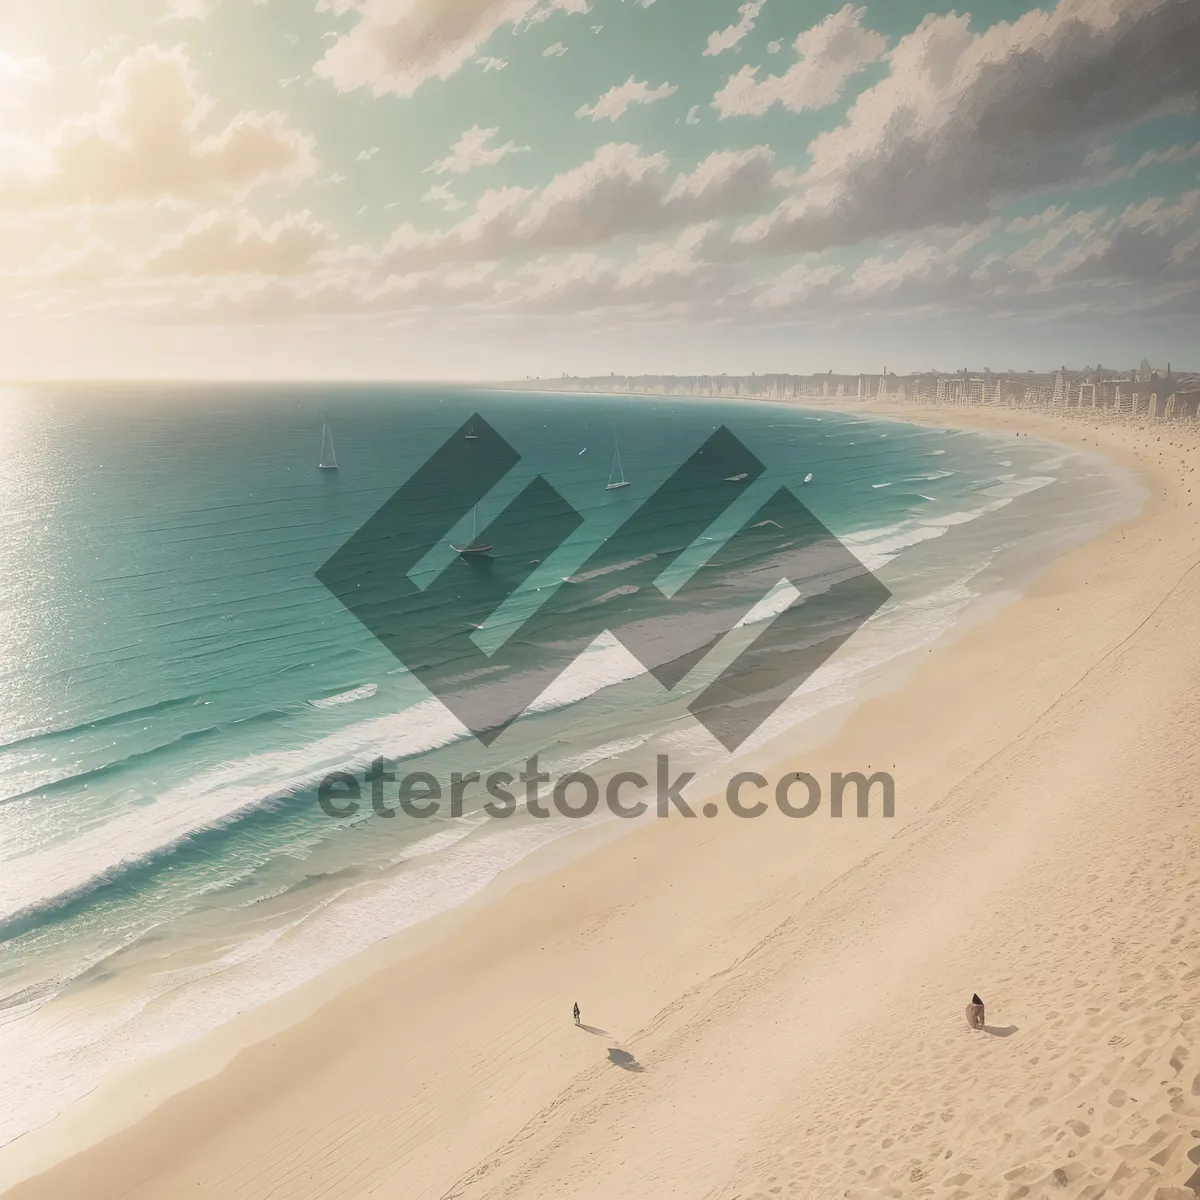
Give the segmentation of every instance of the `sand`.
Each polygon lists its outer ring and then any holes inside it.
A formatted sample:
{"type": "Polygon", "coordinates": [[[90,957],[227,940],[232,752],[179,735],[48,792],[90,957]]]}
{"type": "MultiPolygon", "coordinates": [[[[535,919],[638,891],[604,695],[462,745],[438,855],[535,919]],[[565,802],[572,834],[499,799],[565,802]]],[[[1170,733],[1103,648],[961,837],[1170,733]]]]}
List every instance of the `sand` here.
{"type": "Polygon", "coordinates": [[[14,1198],[169,1200],[184,1196],[333,1198],[796,1197],[1188,1197],[1200,1188],[1200,828],[1196,800],[1200,690],[1200,447],[1191,435],[1011,412],[883,406],[909,419],[1016,429],[1100,451],[1140,469],[1151,493],[1142,516],[1059,559],[1028,592],[991,619],[922,653],[900,688],[865,702],[827,743],[802,753],[778,741],[753,754],[768,777],[792,770],[890,769],[897,782],[895,818],[733,818],[657,821],[502,889],[378,969],[333,973],[319,1009],[236,1054],[224,1069],[158,1105],[113,1088],[90,1108],[0,1153],[0,1179],[57,1164],[3,1193],[14,1198]],[[968,1029],[963,1008],[977,990],[987,1004],[987,1029],[968,1029]]]}

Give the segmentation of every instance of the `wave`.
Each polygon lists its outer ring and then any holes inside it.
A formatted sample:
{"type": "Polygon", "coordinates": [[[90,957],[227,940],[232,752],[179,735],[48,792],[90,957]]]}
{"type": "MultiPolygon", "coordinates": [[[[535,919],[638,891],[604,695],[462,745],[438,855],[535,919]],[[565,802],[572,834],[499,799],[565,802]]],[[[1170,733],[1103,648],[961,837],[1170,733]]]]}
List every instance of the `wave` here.
{"type": "Polygon", "coordinates": [[[563,582],[575,584],[618,571],[623,570],[652,561],[657,557],[658,553],[650,553],[638,558],[609,565],[563,578],[563,582]]]}
{"type": "Polygon", "coordinates": [[[194,706],[202,697],[195,695],[168,699],[64,727],[45,729],[0,745],[0,753],[30,746],[60,738],[69,738],[87,732],[128,722],[139,721],[176,708],[194,706]]]}
{"type": "Polygon", "coordinates": [[[0,796],[0,805],[35,797],[48,798],[76,788],[81,785],[87,786],[97,780],[114,777],[177,751],[181,747],[208,740],[235,728],[278,720],[290,715],[286,709],[272,709],[231,721],[186,732],[146,750],[131,753],[120,759],[92,768],[63,775],[57,775],[17,792],[0,796]]]}
{"type": "Polygon", "coordinates": [[[378,692],[378,685],[371,683],[328,697],[309,700],[308,703],[315,708],[329,708],[373,697],[378,692]]]}
{"type": "Polygon", "coordinates": [[[1037,476],[1001,483],[979,490],[976,495],[995,497],[986,504],[974,508],[936,517],[917,518],[922,523],[932,527],[946,528],[967,523],[1011,504],[1015,499],[1056,482],[1055,477],[1037,476]]]}
{"type": "MultiPolygon", "coordinates": [[[[90,828],[71,840],[8,861],[0,878],[0,935],[16,921],[53,910],[116,882],[128,871],[153,869],[190,841],[210,831],[224,831],[257,812],[279,806],[299,794],[314,790],[331,771],[359,771],[381,754],[396,762],[423,754],[472,736],[438,701],[430,699],[401,711],[357,723],[296,749],[265,752],[203,772],[188,783],[165,791],[153,804],[126,811],[102,825],[90,828]]],[[[914,517],[892,525],[859,531],[842,538],[868,570],[878,570],[911,546],[943,535],[950,527],[972,521],[1054,481],[1049,477],[1037,477],[984,489],[989,502],[974,509],[933,517],[914,517]]],[[[531,704],[527,714],[541,714],[577,703],[602,690],[644,674],[644,667],[610,634],[603,634],[531,704]]]]}

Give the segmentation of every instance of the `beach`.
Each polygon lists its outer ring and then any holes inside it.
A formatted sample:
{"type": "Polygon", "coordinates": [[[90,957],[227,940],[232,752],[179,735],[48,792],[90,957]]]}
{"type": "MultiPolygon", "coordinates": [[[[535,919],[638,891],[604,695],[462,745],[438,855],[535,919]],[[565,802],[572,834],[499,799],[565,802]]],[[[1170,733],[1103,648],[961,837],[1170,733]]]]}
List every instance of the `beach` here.
{"type": "Polygon", "coordinates": [[[619,838],[591,829],[541,849],[459,907],[345,962],[276,1003],[129,1077],[107,1081],[60,1117],[0,1150],[0,1181],[11,1198],[338,1197],[638,1197],[1113,1196],[1183,1200],[1200,1188],[1200,927],[1193,725],[1200,697],[1200,535],[1193,491],[1200,447],[1190,433],[1005,410],[878,405],[875,412],[898,420],[1016,432],[1098,453],[1137,472],[1149,493],[1142,513],[1063,555],[989,618],[919,648],[819,744],[798,746],[786,733],[750,750],[738,764],[773,781],[794,772],[889,771],[896,781],[895,817],[789,819],[771,808],[762,817],[651,821],[619,838]],[[963,1010],[974,991],[986,1002],[987,1030],[970,1031],[963,1010]]]}

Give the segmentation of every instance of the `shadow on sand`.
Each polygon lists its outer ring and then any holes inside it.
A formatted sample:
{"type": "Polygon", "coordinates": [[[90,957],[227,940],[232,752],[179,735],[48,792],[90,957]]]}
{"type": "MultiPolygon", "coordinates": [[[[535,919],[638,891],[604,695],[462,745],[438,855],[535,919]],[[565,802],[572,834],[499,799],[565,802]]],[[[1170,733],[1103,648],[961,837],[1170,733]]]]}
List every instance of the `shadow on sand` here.
{"type": "Polygon", "coordinates": [[[591,1034],[598,1036],[607,1036],[607,1031],[599,1028],[582,1023],[579,1023],[578,1027],[591,1034]]]}
{"type": "Polygon", "coordinates": [[[629,1051],[617,1048],[609,1048],[608,1056],[611,1062],[627,1071],[634,1072],[642,1072],[644,1068],[629,1051]]]}
{"type": "Polygon", "coordinates": [[[985,1025],[983,1030],[987,1033],[995,1037],[1006,1038],[1017,1032],[1019,1027],[1012,1025],[1000,1027],[985,1025]]]}

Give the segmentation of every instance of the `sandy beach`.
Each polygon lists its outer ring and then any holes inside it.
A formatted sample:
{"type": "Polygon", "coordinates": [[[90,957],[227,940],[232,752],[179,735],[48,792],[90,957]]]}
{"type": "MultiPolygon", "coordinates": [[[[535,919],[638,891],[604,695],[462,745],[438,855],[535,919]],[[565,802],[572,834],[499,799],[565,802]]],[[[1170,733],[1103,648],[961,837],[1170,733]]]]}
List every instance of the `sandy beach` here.
{"type": "Polygon", "coordinates": [[[1200,868],[1195,723],[1200,707],[1200,488],[1193,497],[1200,443],[1180,430],[1062,419],[1026,411],[883,405],[872,411],[906,420],[1016,431],[1097,451],[1138,470],[1151,493],[1141,517],[1062,557],[999,614],[907,662],[903,685],[865,701],[824,744],[801,751],[779,738],[744,765],[774,779],[790,771],[890,771],[896,781],[895,818],[782,817],[655,820],[623,837],[555,847],[464,910],[334,973],[286,1005],[137,1082],[117,1082],[0,1154],[0,1183],[14,1200],[174,1200],[178,1197],[429,1200],[499,1198],[1044,1197],[1181,1200],[1200,1193],[1200,868]],[[987,1029],[969,1030],[963,1010],[974,991],[986,1001],[987,1029]],[[195,1084],[159,1102],[158,1090],[194,1076],[195,1084]]]}

